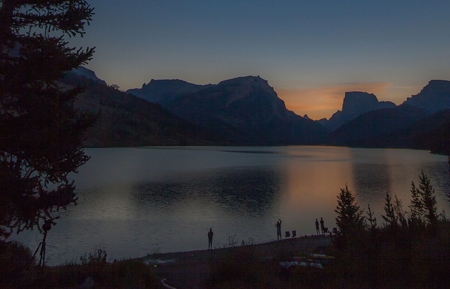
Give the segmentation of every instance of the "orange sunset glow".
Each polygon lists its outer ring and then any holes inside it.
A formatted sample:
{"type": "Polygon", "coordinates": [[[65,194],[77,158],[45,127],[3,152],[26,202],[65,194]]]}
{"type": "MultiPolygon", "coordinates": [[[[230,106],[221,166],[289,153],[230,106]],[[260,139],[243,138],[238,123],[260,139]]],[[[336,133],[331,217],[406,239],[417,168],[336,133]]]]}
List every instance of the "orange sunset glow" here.
{"type": "Polygon", "coordinates": [[[278,96],[284,100],[287,108],[302,116],[306,114],[312,119],[330,118],[332,114],[341,109],[345,92],[352,91],[362,91],[372,93],[376,95],[380,101],[379,95],[385,93],[392,84],[385,82],[379,82],[375,83],[359,83],[330,86],[299,89],[276,89],[278,96]]]}

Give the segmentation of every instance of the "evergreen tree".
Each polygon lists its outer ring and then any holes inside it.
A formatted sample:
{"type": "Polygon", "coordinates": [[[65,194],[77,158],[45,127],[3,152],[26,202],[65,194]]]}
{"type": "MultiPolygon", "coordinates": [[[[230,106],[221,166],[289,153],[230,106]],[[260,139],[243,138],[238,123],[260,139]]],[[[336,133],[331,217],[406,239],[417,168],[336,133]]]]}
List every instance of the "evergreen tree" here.
{"type": "Polygon", "coordinates": [[[384,207],[385,215],[382,215],[382,217],[385,221],[386,222],[386,226],[392,229],[394,229],[398,227],[397,218],[395,212],[394,204],[392,203],[392,199],[389,194],[390,193],[386,192],[385,201],[384,207]]]}
{"type": "Polygon", "coordinates": [[[88,160],[81,146],[85,130],[93,123],[93,117],[74,108],[75,97],[83,90],[79,88],[62,87],[59,83],[65,72],[84,64],[92,57],[93,48],[77,49],[69,47],[65,38],[84,34],[84,25],[89,23],[93,14],[93,10],[85,0],[51,0],[47,1],[15,0],[2,0],[0,4],[0,190],[1,197],[0,210],[0,239],[6,239],[14,229],[19,231],[36,227],[41,228],[44,220],[53,221],[57,216],[55,212],[76,202],[74,182],[67,176],[88,160]]]}
{"type": "Polygon", "coordinates": [[[412,181],[410,193],[411,191],[411,203],[409,207],[410,209],[411,214],[410,219],[414,224],[418,224],[423,222],[422,217],[424,214],[424,209],[422,205],[421,198],[419,191],[417,190],[415,185],[412,181]]]}
{"type": "Polygon", "coordinates": [[[422,170],[419,176],[419,187],[418,189],[412,181],[411,194],[411,203],[410,207],[411,211],[411,221],[419,223],[425,223],[429,225],[435,226],[437,222],[438,218],[437,209],[437,203],[435,197],[435,192],[428,177],[426,176],[422,170]]]}
{"type": "Polygon", "coordinates": [[[368,204],[368,208],[367,215],[366,219],[368,220],[368,224],[370,229],[372,232],[376,230],[377,224],[376,217],[374,217],[374,213],[371,210],[370,204],[368,204]]]}
{"type": "Polygon", "coordinates": [[[404,211],[402,202],[395,194],[394,206],[394,210],[397,222],[403,227],[407,227],[406,212],[404,211]]]}
{"type": "Polygon", "coordinates": [[[422,170],[419,179],[419,189],[416,189],[420,197],[421,205],[423,209],[424,215],[425,218],[430,225],[435,226],[437,222],[438,218],[437,211],[437,203],[435,197],[435,192],[428,177],[427,177],[422,170]]]}
{"type": "Polygon", "coordinates": [[[347,185],[345,189],[341,189],[341,191],[337,198],[338,204],[335,211],[337,213],[336,222],[338,227],[338,231],[337,235],[334,240],[336,245],[338,248],[345,249],[353,236],[360,234],[365,228],[365,221],[363,215],[363,210],[361,210],[355,199],[355,196],[349,191],[347,185]]]}

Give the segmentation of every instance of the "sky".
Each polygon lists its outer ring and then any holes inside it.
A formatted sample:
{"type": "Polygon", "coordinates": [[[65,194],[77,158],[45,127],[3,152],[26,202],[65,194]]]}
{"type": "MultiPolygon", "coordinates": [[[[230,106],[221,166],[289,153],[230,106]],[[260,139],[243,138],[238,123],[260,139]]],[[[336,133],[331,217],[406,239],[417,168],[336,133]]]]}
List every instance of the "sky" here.
{"type": "Polygon", "coordinates": [[[346,91],[363,91],[375,94],[380,101],[391,101],[399,105],[409,97],[418,93],[432,79],[450,80],[450,1],[354,0],[293,0],[266,1],[246,0],[135,0],[131,1],[115,0],[88,0],[95,12],[92,22],[86,28],[86,35],[82,38],[69,39],[71,45],[78,47],[97,47],[94,57],[86,67],[95,71],[97,76],[111,85],[116,84],[123,90],[138,88],[152,79],[180,79],[197,84],[215,84],[227,79],[249,75],[260,76],[268,81],[289,109],[302,116],[306,114],[313,119],[328,118],[340,108],[346,91]]]}

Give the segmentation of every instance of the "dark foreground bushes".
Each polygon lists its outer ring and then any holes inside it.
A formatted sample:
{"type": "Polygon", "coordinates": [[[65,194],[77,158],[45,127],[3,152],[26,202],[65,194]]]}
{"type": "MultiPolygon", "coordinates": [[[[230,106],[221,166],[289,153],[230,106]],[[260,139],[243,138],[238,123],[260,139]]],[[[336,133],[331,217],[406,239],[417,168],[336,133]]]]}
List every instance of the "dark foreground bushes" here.
{"type": "Polygon", "coordinates": [[[450,288],[450,223],[446,221],[439,221],[437,234],[433,236],[412,236],[405,238],[408,234],[407,232],[393,235],[388,229],[377,229],[375,236],[368,234],[363,237],[358,238],[359,243],[353,242],[344,250],[336,250],[335,262],[325,269],[329,280],[328,284],[335,288],[450,288]]]}
{"type": "Polygon", "coordinates": [[[208,288],[269,288],[267,287],[261,287],[260,284],[269,283],[270,274],[268,274],[272,268],[271,264],[268,262],[262,262],[260,257],[249,247],[243,247],[231,250],[220,256],[216,256],[210,260],[209,266],[210,270],[210,274],[207,283],[208,288]]]}
{"type": "Polygon", "coordinates": [[[33,263],[32,253],[31,253],[30,249],[17,242],[10,242],[8,243],[0,242],[0,288],[8,288],[8,284],[14,285],[14,286],[22,284],[28,284],[33,277],[34,272],[27,270],[28,264],[33,263]]]}
{"type": "Polygon", "coordinates": [[[120,261],[108,264],[104,258],[100,258],[104,252],[99,249],[99,254],[91,254],[80,258],[82,264],[69,264],[53,267],[37,267],[32,257],[30,250],[19,244],[14,242],[0,244],[0,288],[77,288],[89,278],[91,283],[96,285],[94,288],[161,288],[155,276],[151,267],[142,262],[133,260],[120,261]]]}
{"type": "Polygon", "coordinates": [[[434,190],[427,176],[421,171],[418,187],[412,182],[410,203],[405,210],[402,202],[395,195],[393,199],[387,192],[385,199],[384,210],[382,217],[384,221],[381,227],[378,226],[369,205],[367,212],[363,211],[355,201],[355,196],[346,188],[342,190],[338,197],[338,205],[336,209],[339,232],[333,239],[335,247],[335,263],[329,268],[333,286],[340,288],[450,288],[450,222],[442,215],[438,215],[434,190]]]}
{"type": "Polygon", "coordinates": [[[238,247],[221,254],[215,255],[209,262],[210,273],[206,283],[207,288],[223,289],[228,288],[254,288],[263,289],[282,288],[286,289],[301,288],[322,288],[325,279],[324,277],[325,271],[317,268],[296,266],[292,267],[288,270],[282,268],[279,263],[283,261],[291,260],[293,256],[300,256],[305,254],[302,252],[294,252],[283,247],[283,242],[280,242],[276,252],[258,252],[255,247],[249,246],[238,247]]]}
{"type": "Polygon", "coordinates": [[[151,267],[139,261],[127,260],[129,261],[121,261],[113,263],[96,262],[87,264],[58,266],[53,268],[46,268],[45,274],[41,280],[42,283],[51,286],[47,288],[60,288],[66,286],[76,286],[83,283],[89,277],[94,280],[96,288],[157,288],[158,283],[151,269],[151,267]]]}

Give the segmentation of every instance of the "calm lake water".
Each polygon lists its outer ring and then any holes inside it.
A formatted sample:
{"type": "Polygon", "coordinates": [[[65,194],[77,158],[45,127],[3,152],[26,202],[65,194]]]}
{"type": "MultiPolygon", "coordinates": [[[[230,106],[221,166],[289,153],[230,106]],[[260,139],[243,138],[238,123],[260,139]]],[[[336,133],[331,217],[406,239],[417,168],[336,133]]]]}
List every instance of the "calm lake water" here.
{"type": "MultiPolygon", "coordinates": [[[[450,206],[446,196],[450,191],[449,163],[446,156],[433,155],[425,151],[398,149],[364,149],[337,147],[303,146],[283,147],[163,147],[86,149],[87,154],[93,157],[74,177],[77,185],[78,205],[68,208],[48,234],[47,249],[48,264],[59,264],[68,261],[78,261],[80,256],[100,248],[106,250],[109,260],[143,256],[150,253],[207,249],[207,233],[211,227],[214,232],[213,247],[228,246],[230,235],[239,243],[250,238],[256,243],[276,240],[276,220],[282,219],[282,231],[296,230],[298,235],[310,235],[315,233],[314,219],[323,217],[327,228],[335,227],[336,195],[346,186],[357,195],[358,203],[365,209],[369,203],[376,214],[380,225],[385,192],[396,195],[403,200],[405,208],[409,205],[411,181],[417,182],[421,169],[429,176],[435,189],[439,210],[449,211],[450,206]]],[[[36,230],[19,234],[17,238],[34,250],[42,239],[42,235],[36,230]]]]}

